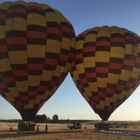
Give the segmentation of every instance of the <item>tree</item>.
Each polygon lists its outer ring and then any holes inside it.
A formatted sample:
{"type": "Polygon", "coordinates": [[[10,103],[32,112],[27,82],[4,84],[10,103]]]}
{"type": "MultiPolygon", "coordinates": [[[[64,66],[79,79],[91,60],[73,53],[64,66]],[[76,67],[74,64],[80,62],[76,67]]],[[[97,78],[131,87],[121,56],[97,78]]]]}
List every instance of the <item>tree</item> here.
{"type": "Polygon", "coordinates": [[[58,118],[59,118],[57,114],[55,114],[56,115],[53,115],[52,120],[55,124],[56,123],[58,122],[58,118]]]}

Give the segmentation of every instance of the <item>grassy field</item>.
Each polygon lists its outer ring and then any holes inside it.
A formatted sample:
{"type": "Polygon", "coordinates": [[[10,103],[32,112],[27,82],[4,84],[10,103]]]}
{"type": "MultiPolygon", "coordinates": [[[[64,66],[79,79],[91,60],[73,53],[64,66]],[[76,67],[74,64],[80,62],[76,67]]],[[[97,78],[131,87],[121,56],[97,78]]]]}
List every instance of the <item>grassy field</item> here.
{"type": "MultiPolygon", "coordinates": [[[[70,130],[67,128],[67,124],[48,124],[48,133],[43,133],[43,132],[45,129],[45,124],[39,124],[40,126],[40,133],[32,132],[22,132],[19,134],[17,134],[17,123],[2,123],[1,121],[0,126],[0,140],[140,140],[140,137],[136,136],[123,136],[115,134],[99,133],[94,131],[94,129],[95,129],[93,124],[82,124],[82,129],[80,130],[70,130]],[[9,129],[11,126],[14,131],[10,132],[9,129]],[[87,129],[84,128],[86,127],[87,129]]],[[[139,122],[134,122],[136,123],[132,123],[128,128],[110,128],[112,129],[119,130],[124,131],[122,130],[140,131],[140,127],[139,122]]]]}

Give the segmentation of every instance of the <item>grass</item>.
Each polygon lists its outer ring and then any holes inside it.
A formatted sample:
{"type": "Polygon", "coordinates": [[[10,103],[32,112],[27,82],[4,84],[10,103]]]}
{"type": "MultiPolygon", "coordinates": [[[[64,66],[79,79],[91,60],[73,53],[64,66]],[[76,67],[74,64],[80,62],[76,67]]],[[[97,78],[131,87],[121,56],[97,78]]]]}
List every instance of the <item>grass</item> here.
{"type": "MultiPolygon", "coordinates": [[[[41,133],[31,132],[22,132],[19,134],[17,134],[17,123],[5,123],[1,122],[0,125],[0,140],[47,140],[45,139],[50,140],[127,140],[140,140],[140,137],[130,136],[124,136],[113,134],[109,134],[97,133],[93,131],[94,129],[94,125],[92,124],[82,124],[82,129],[80,130],[70,130],[67,128],[67,124],[48,124],[48,133],[43,133],[44,129],[45,131],[45,125],[47,125],[42,123],[38,125],[40,125],[40,129],[41,133]],[[11,126],[14,131],[10,132],[9,129],[11,126]],[[84,128],[87,127],[87,129],[84,128]]],[[[130,127],[126,128],[118,128],[116,129],[127,130],[136,131],[140,131],[140,127],[139,122],[127,122],[131,124],[130,127]]],[[[117,128],[113,128],[115,129],[117,128]]]]}

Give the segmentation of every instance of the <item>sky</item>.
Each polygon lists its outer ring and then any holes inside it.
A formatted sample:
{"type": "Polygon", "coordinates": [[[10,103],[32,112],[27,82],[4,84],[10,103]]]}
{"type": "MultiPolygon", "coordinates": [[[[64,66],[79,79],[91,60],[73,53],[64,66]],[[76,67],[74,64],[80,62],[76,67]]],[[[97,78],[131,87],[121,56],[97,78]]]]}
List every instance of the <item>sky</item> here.
{"type": "MultiPolygon", "coordinates": [[[[35,2],[47,4],[54,8],[58,10],[70,21],[74,28],[76,35],[87,29],[97,26],[103,26],[105,25],[122,27],[132,31],[139,35],[140,35],[140,15],[139,17],[140,10],[139,6],[140,4],[140,0],[114,0],[116,1],[110,0],[89,0],[85,1],[79,0],[32,0],[35,2]]],[[[54,94],[40,110],[37,114],[45,114],[51,118],[55,114],[59,115],[59,119],[68,119],[101,120],[99,116],[94,112],[86,101],[82,96],[74,84],[71,78],[70,74],[68,74],[65,80],[54,94]]],[[[127,100],[113,112],[109,119],[110,120],[140,120],[140,85],[127,100]]],[[[15,108],[10,105],[7,101],[0,96],[0,119],[21,119],[21,117],[15,108]]],[[[0,0],[0,3],[7,1],[8,0],[0,0]]],[[[29,0],[24,1],[29,2],[29,0]]]]}

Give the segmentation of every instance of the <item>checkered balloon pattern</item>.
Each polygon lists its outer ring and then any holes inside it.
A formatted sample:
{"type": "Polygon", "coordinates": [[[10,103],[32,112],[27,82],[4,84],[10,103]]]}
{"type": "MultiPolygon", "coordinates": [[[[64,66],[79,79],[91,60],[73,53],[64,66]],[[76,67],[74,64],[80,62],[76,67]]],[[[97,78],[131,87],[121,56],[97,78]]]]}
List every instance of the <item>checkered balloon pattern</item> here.
{"type": "Polygon", "coordinates": [[[94,111],[100,116],[102,120],[107,120],[115,109],[119,106],[130,96],[140,83],[140,37],[134,33],[126,29],[113,26],[111,27],[105,26],[101,27],[95,27],[91,29],[87,29],[77,36],[76,45],[76,51],[75,58],[72,64],[71,70],[70,70],[73,80],[80,92],[89,104],[94,111]]]}
{"type": "Polygon", "coordinates": [[[76,40],[74,30],[70,22],[57,10],[52,8],[48,5],[43,4],[39,4],[34,2],[25,3],[24,1],[17,1],[15,2],[7,2],[0,4],[0,95],[4,98],[19,111],[24,121],[32,121],[36,114],[46,101],[50,98],[60,85],[63,81],[69,71],[71,64],[73,57],[74,59],[75,44],[76,40]]]}

